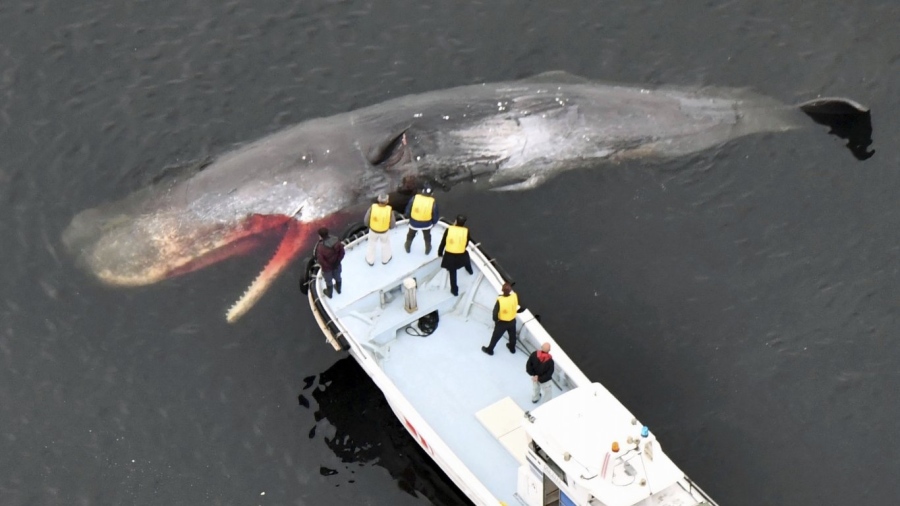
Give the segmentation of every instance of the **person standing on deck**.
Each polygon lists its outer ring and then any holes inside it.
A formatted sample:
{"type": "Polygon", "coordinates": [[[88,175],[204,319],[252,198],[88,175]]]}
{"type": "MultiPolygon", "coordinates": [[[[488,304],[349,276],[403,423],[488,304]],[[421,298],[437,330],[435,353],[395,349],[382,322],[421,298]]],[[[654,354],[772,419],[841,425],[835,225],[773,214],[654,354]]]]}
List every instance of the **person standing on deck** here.
{"type": "Polygon", "coordinates": [[[405,214],[409,219],[409,228],[405,244],[405,252],[410,253],[412,242],[418,230],[422,231],[425,243],[425,254],[428,255],[431,251],[431,229],[437,222],[439,218],[439,214],[437,204],[433,196],[433,192],[430,186],[426,185],[408,203],[406,209],[405,214]]]}
{"type": "Polygon", "coordinates": [[[519,307],[517,295],[511,289],[511,284],[507,282],[502,285],[502,294],[498,297],[493,310],[493,319],[495,322],[494,330],[489,345],[481,348],[483,352],[489,355],[493,355],[494,348],[499,341],[503,333],[507,332],[509,336],[509,340],[507,345],[507,349],[514,354],[516,349],[516,314],[525,310],[519,307]]]}
{"type": "Polygon", "coordinates": [[[364,222],[369,228],[367,244],[366,261],[370,266],[374,266],[376,251],[376,245],[381,244],[381,258],[382,264],[386,264],[392,259],[392,254],[388,231],[395,227],[395,218],[392,211],[392,207],[388,203],[390,197],[386,194],[380,194],[377,199],[377,203],[373,204],[366,213],[364,218],[364,222]]]}
{"type": "Polygon", "coordinates": [[[314,248],[314,256],[320,267],[326,286],[324,293],[328,298],[332,298],[333,288],[339,295],[341,292],[342,281],[341,274],[342,269],[341,262],[345,254],[343,243],[338,238],[329,235],[329,231],[325,226],[318,230],[319,240],[314,248]]]}
{"type": "Polygon", "coordinates": [[[532,402],[536,403],[543,399],[544,403],[552,398],[552,376],[555,369],[555,365],[552,357],[549,352],[551,347],[548,342],[544,342],[539,350],[537,350],[530,355],[526,363],[526,372],[531,376],[533,389],[532,402]]]}
{"type": "Polygon", "coordinates": [[[466,248],[469,242],[468,230],[465,226],[467,219],[465,215],[458,215],[453,225],[446,229],[438,248],[438,256],[442,258],[441,267],[447,269],[449,273],[451,292],[454,296],[458,296],[457,270],[464,267],[469,274],[473,274],[469,254],[466,248]]]}

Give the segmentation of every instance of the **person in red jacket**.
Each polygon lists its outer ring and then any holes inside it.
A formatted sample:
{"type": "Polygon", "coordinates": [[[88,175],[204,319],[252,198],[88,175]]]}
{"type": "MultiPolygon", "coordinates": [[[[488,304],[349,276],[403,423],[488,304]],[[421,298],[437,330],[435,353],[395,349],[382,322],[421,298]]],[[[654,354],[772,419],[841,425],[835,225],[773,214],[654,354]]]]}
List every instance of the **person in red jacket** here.
{"type": "Polygon", "coordinates": [[[531,376],[533,389],[532,402],[537,403],[542,397],[544,401],[549,401],[552,397],[552,376],[554,372],[555,366],[553,359],[549,352],[550,346],[549,342],[544,342],[539,350],[537,350],[530,355],[526,363],[526,372],[531,376]]]}
{"type": "Polygon", "coordinates": [[[324,293],[328,298],[332,298],[333,288],[339,295],[341,292],[342,281],[341,274],[341,262],[345,254],[343,243],[338,238],[329,235],[329,231],[325,226],[318,230],[319,239],[314,248],[314,253],[316,260],[320,267],[326,286],[324,293]]]}

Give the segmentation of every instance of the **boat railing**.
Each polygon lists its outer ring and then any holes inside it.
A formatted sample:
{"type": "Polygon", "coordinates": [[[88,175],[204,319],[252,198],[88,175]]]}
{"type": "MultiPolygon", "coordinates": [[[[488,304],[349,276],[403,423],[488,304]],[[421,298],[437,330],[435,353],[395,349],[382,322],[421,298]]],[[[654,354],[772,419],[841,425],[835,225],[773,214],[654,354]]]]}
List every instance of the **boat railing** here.
{"type": "MultiPolygon", "coordinates": [[[[694,497],[694,492],[697,492],[702,498],[704,502],[699,504],[703,504],[714,505],[716,504],[706,492],[704,491],[685,474],[684,481],[688,483],[688,488],[685,490],[694,497]]],[[[683,489],[684,485],[679,482],[683,489]]]]}
{"type": "Polygon", "coordinates": [[[326,310],[316,290],[308,290],[308,297],[312,306],[315,308],[313,315],[326,337],[326,341],[337,351],[348,351],[353,345],[351,340],[346,339],[342,330],[326,310]]]}
{"type": "MultiPolygon", "coordinates": [[[[518,346],[528,355],[539,349],[542,342],[534,337],[526,326],[522,325],[518,331],[519,341],[518,346]]],[[[564,392],[577,386],[568,375],[566,371],[571,369],[571,367],[566,367],[562,362],[559,367],[555,368],[551,379],[560,390],[564,392]]],[[[557,356],[561,354],[555,350],[551,353],[554,357],[554,361],[558,361],[557,356]]],[[[536,315],[531,317],[536,321],[539,321],[536,315]]]]}
{"type": "MultiPolygon", "coordinates": [[[[518,333],[520,337],[520,345],[525,352],[529,354],[539,347],[543,342],[548,342],[552,345],[554,361],[557,365],[554,380],[561,389],[591,384],[590,380],[586,377],[565,352],[544,328],[537,317],[528,309],[526,309],[516,317],[522,323],[518,328],[518,333]]],[[[485,274],[484,281],[490,284],[493,293],[500,294],[503,283],[513,279],[500,267],[498,262],[485,253],[481,245],[469,250],[473,262],[480,262],[479,267],[485,274]]],[[[487,308],[488,314],[492,313],[492,308],[487,308]]]]}
{"type": "MultiPolygon", "coordinates": [[[[553,353],[554,360],[558,365],[553,376],[553,381],[561,390],[565,391],[576,386],[589,384],[590,382],[557,343],[549,335],[540,323],[540,316],[533,314],[528,309],[519,316],[521,323],[517,330],[519,338],[519,346],[526,354],[530,354],[540,347],[543,342],[550,342],[555,349],[553,353]],[[565,371],[579,371],[579,378],[572,378],[565,371]],[[540,329],[538,333],[531,332],[532,328],[540,329]]],[[[498,294],[504,281],[516,285],[515,280],[503,266],[485,250],[481,242],[475,244],[477,256],[481,257],[484,263],[490,265],[499,276],[499,281],[494,275],[494,288],[498,294]]],[[[480,308],[491,314],[493,309],[474,302],[480,308]]]]}
{"type": "MultiPolygon", "coordinates": [[[[313,312],[317,322],[325,334],[327,342],[337,351],[348,351],[352,345],[344,336],[341,330],[325,308],[318,293],[310,288],[316,281],[320,268],[314,256],[304,258],[301,262],[303,269],[299,282],[299,289],[303,294],[308,295],[311,305],[315,308],[313,312]]],[[[354,222],[344,229],[339,238],[345,246],[365,236],[368,232],[368,228],[363,222],[354,222]]],[[[394,216],[398,223],[404,219],[402,215],[395,211],[394,216]]],[[[372,352],[380,354],[376,347],[370,346],[372,352]]]]}

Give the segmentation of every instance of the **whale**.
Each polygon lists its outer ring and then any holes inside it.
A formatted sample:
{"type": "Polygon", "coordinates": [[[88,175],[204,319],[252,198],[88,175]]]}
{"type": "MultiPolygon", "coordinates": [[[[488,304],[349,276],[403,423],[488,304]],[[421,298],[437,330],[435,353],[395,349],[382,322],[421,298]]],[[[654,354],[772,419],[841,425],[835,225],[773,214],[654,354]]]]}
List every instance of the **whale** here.
{"type": "Polygon", "coordinates": [[[448,190],[464,182],[477,190],[516,191],[533,189],[563,171],[596,168],[629,160],[665,160],[696,153],[754,133],[785,131],[817,124],[829,126],[829,132],[846,140],[851,154],[860,161],[872,156],[870,111],[852,99],[820,97],[793,106],[746,89],[718,87],[645,87],[595,81],[562,72],[550,72],[520,80],[470,85],[410,95],[328,117],[311,119],[197,162],[165,170],[145,186],[120,199],[76,213],[60,239],[77,264],[105,285],[136,286],[153,284],[277,242],[270,260],[225,314],[230,323],[245,314],[298,257],[309,251],[319,226],[336,227],[360,215],[379,193],[399,195],[426,183],[448,190]]]}

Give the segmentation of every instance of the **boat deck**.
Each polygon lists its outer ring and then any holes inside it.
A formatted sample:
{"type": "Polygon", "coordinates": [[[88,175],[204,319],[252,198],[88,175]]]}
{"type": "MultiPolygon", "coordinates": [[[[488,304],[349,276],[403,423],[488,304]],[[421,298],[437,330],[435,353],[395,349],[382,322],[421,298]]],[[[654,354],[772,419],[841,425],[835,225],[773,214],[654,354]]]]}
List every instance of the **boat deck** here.
{"type": "MultiPolygon", "coordinates": [[[[402,249],[407,230],[404,222],[389,234],[394,258],[387,264],[370,267],[364,260],[366,239],[349,246],[343,264],[343,293],[322,301],[347,330],[351,341],[361,346],[428,424],[459,458],[499,500],[514,504],[518,467],[523,463],[525,434],[512,434],[509,430],[519,426],[523,411],[533,409],[531,379],[524,370],[528,354],[538,345],[528,332],[519,332],[520,344],[515,355],[507,351],[505,335],[490,357],[481,351],[481,346],[488,344],[493,328],[491,313],[500,282],[494,273],[480,271],[483,257],[472,255],[474,275],[458,270],[460,296],[450,294],[447,272],[441,268],[436,252],[443,229],[441,223],[433,232],[434,250],[426,257],[421,236],[417,236],[410,254],[402,249]],[[410,335],[406,327],[433,310],[439,310],[440,322],[436,332],[426,337],[410,335]],[[400,284],[408,276],[416,277],[418,310],[410,314],[405,310],[400,284]]],[[[325,285],[319,275],[316,288],[320,294],[325,285]]],[[[562,392],[554,385],[554,398],[562,392]]]]}
{"type": "Polygon", "coordinates": [[[476,476],[501,500],[514,505],[512,494],[516,489],[517,469],[521,464],[477,418],[476,413],[508,397],[523,411],[531,410],[531,380],[525,372],[526,353],[518,351],[514,356],[498,344],[494,357],[481,352],[480,347],[488,342],[491,328],[483,325],[479,332],[471,325],[453,316],[441,320],[440,328],[428,338],[403,338],[392,347],[390,357],[384,361],[384,370],[432,427],[476,476]]]}

